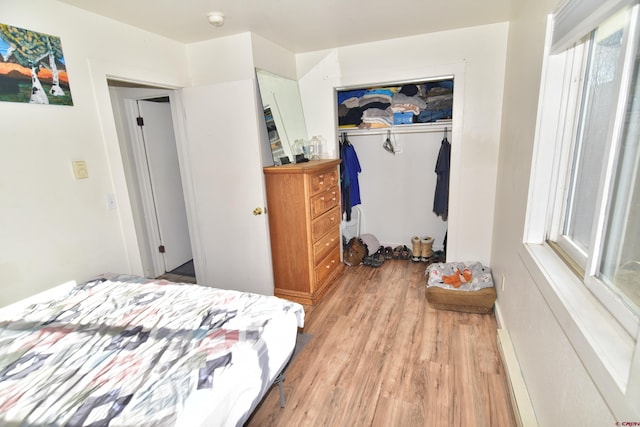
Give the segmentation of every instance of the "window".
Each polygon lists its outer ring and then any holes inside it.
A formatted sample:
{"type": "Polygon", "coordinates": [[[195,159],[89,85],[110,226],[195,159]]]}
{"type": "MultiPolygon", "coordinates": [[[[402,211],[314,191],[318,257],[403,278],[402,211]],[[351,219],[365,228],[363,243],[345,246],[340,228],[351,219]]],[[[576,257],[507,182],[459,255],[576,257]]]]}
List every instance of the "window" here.
{"type": "Polygon", "coordinates": [[[637,33],[638,20],[635,8],[625,8],[603,22],[584,39],[568,52],[572,60],[568,62],[569,72],[573,74],[578,87],[568,93],[564,103],[568,111],[563,134],[568,136],[562,142],[569,147],[559,169],[558,192],[554,206],[556,219],[549,231],[548,238],[557,245],[576,268],[585,284],[630,334],[636,335],[640,310],[640,178],[638,168],[640,132],[640,94],[638,61],[640,57],[637,33]]]}
{"type": "Polygon", "coordinates": [[[620,420],[637,419],[640,413],[640,294],[640,22],[638,0],[568,0],[559,12],[550,17],[539,104],[524,241],[520,255],[556,318],[613,414],[620,420]]]}

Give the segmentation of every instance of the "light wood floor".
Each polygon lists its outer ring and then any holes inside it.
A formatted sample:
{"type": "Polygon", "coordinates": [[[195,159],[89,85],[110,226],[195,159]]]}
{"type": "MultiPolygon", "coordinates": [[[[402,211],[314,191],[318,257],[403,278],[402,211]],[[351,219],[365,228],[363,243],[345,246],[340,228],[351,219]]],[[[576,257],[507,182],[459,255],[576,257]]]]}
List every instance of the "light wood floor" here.
{"type": "Polygon", "coordinates": [[[465,426],[499,427],[516,425],[510,402],[506,378],[497,347],[495,316],[432,310],[424,297],[424,264],[400,260],[388,260],[379,268],[363,266],[345,268],[345,273],[316,307],[306,306],[305,332],[314,336],[287,371],[284,384],[286,407],[280,409],[278,389],[273,387],[246,425],[250,427],[281,426],[465,426]]]}

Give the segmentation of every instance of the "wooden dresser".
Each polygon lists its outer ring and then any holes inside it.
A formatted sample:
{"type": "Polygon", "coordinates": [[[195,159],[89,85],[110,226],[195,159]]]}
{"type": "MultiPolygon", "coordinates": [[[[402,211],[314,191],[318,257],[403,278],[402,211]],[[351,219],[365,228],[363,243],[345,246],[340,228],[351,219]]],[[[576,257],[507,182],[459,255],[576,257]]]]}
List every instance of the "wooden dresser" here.
{"type": "Polygon", "coordinates": [[[316,160],[303,163],[278,166],[264,168],[266,186],[268,215],[276,296],[304,304],[315,305],[329,288],[335,279],[344,270],[341,262],[340,227],[341,215],[340,204],[339,167],[340,160],[316,160]]]}

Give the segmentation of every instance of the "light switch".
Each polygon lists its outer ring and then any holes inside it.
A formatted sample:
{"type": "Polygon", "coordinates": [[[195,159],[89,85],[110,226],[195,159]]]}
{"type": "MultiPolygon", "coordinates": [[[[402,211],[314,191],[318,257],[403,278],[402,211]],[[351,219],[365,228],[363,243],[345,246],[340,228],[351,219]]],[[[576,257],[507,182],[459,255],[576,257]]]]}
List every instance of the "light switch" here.
{"type": "Polygon", "coordinates": [[[82,160],[78,161],[72,161],[73,170],[75,178],[77,179],[81,179],[88,178],[88,170],[86,164],[86,162],[82,160]]]}

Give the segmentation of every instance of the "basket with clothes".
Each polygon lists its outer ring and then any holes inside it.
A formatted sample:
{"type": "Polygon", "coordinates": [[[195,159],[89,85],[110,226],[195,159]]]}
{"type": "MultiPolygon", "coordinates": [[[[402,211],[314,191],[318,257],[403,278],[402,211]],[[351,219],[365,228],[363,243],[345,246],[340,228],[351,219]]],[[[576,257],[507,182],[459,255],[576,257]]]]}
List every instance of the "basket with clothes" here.
{"type": "Polygon", "coordinates": [[[478,262],[453,262],[449,263],[434,263],[429,265],[425,271],[426,281],[426,287],[425,294],[430,306],[435,309],[474,313],[488,313],[492,312],[496,297],[496,292],[490,269],[478,262]]]}

